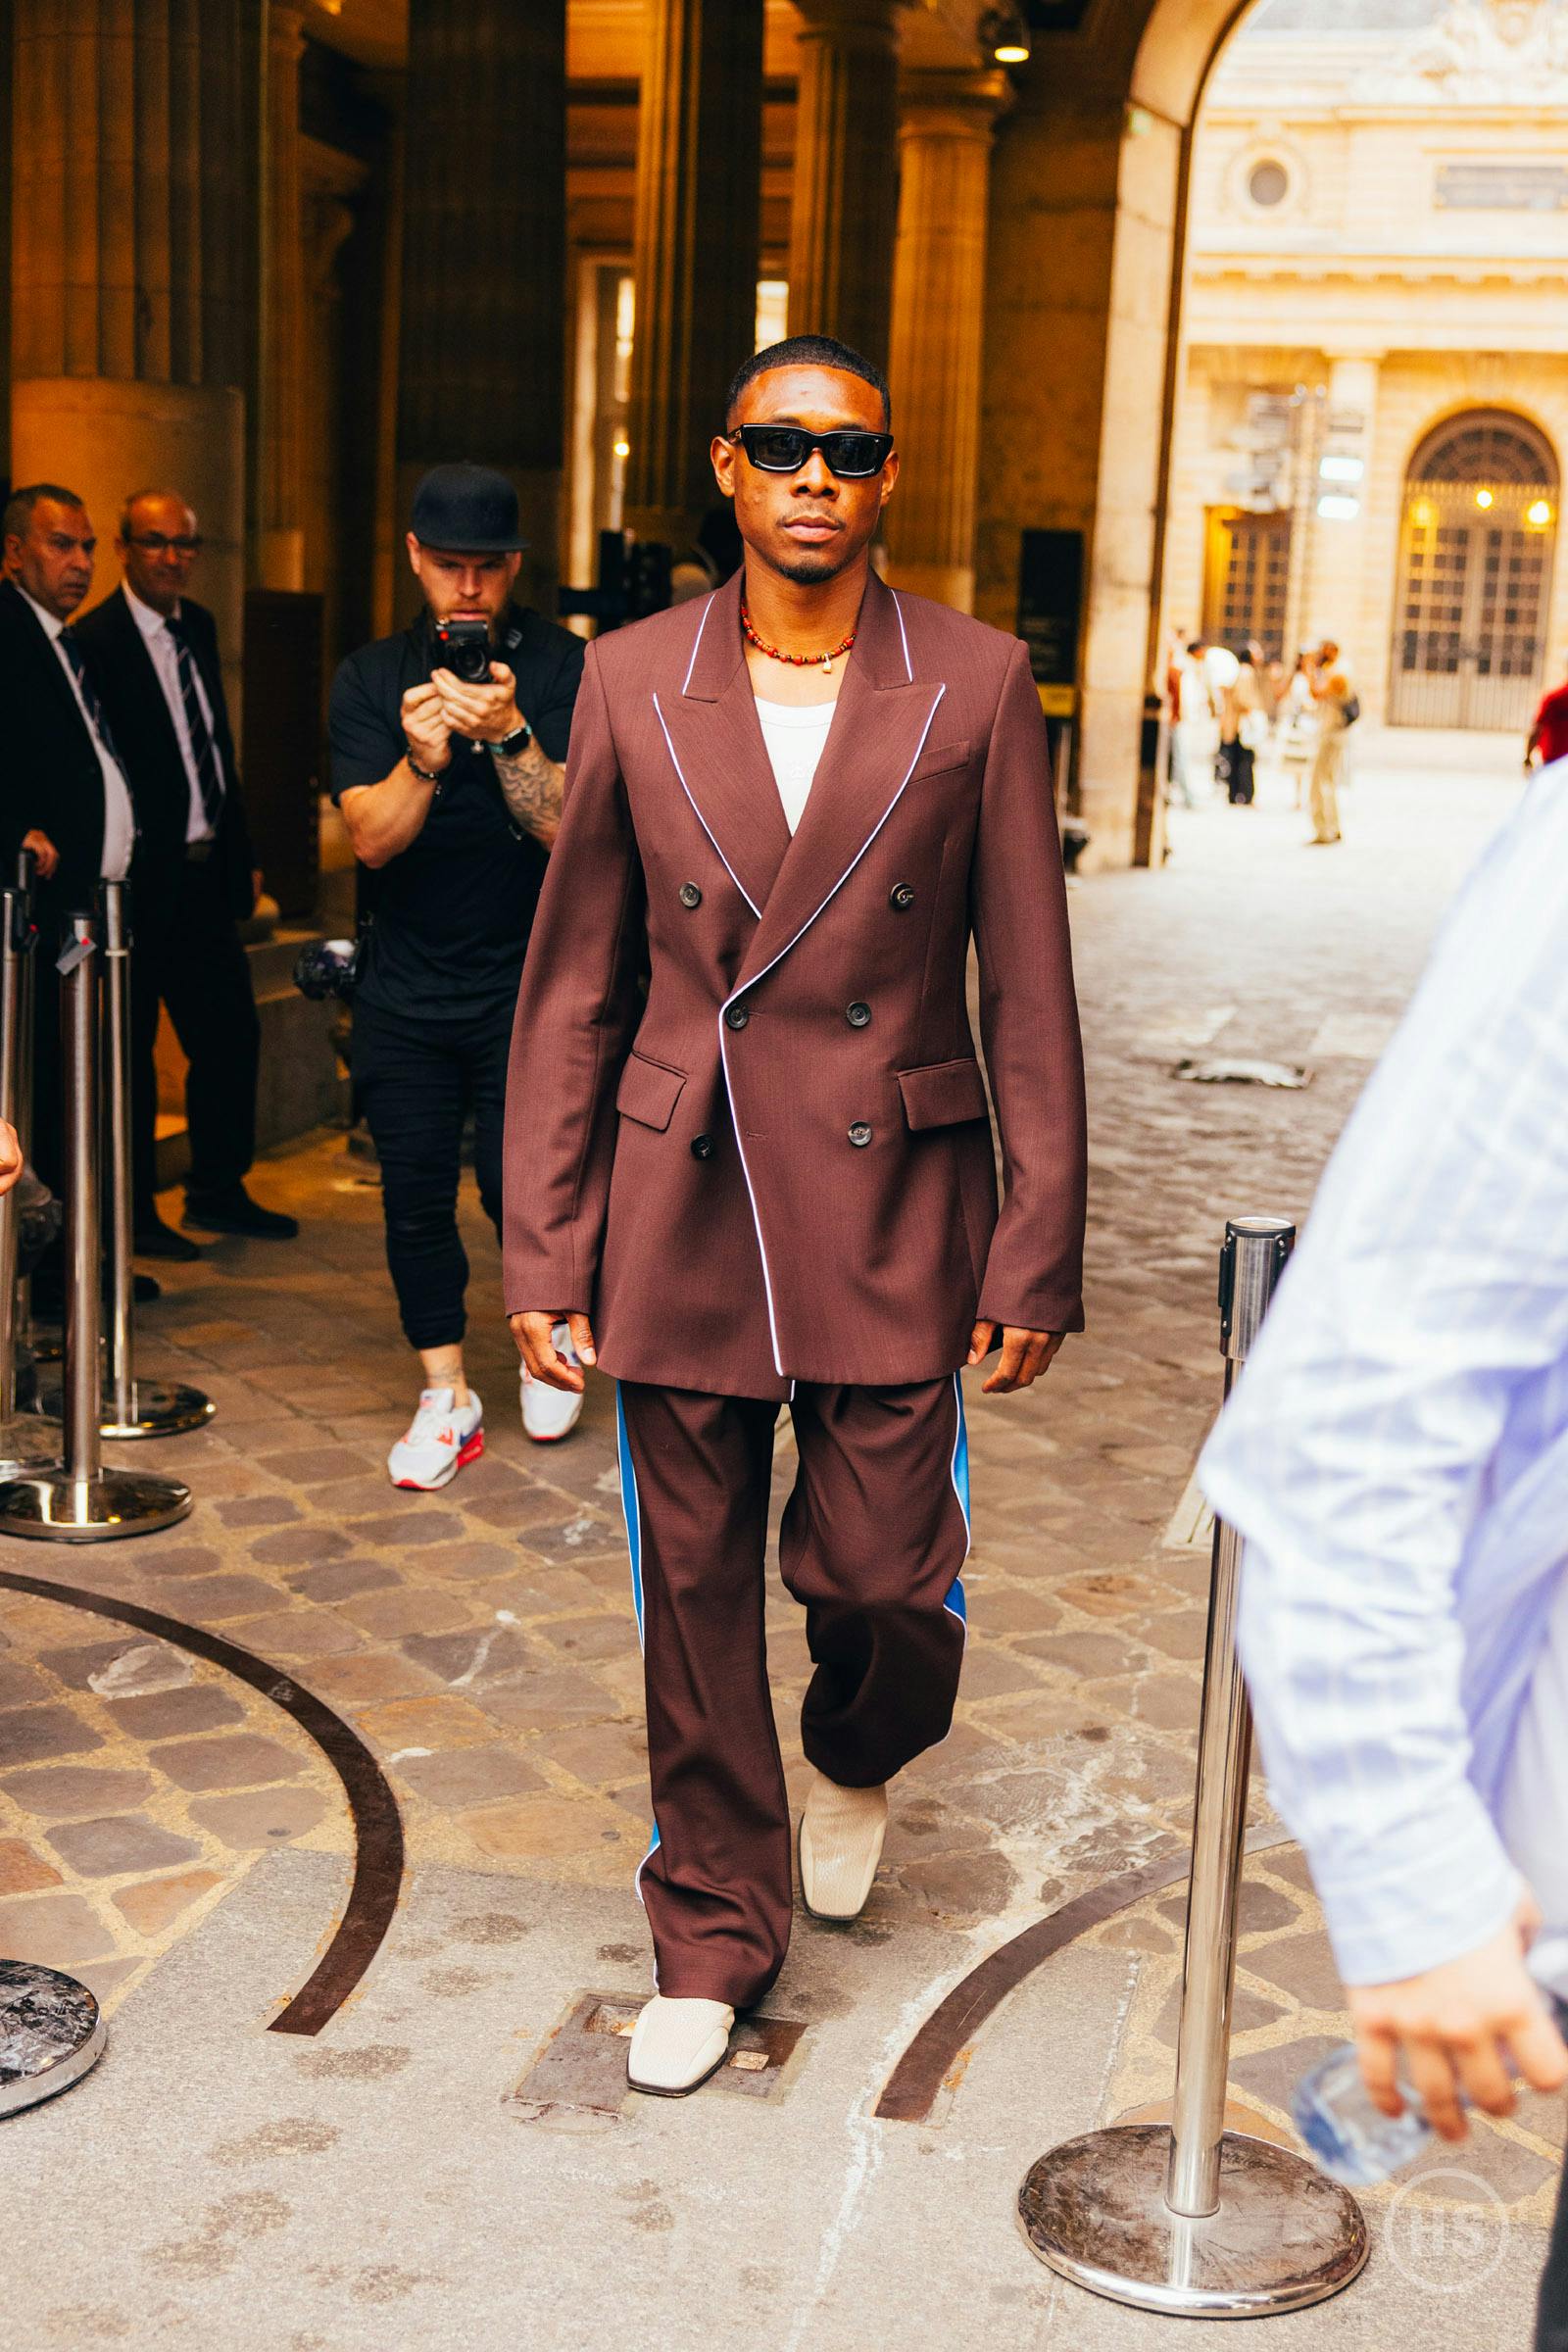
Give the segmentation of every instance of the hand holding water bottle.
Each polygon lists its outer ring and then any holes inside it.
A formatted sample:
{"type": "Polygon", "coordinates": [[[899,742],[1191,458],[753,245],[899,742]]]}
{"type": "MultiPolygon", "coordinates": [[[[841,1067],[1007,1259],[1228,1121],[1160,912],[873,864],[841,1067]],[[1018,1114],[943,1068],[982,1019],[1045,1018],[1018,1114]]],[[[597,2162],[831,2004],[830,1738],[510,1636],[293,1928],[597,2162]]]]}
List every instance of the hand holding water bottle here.
{"type": "Polygon", "coordinates": [[[1547,2092],[1568,2083],[1568,2049],[1539,1986],[1543,1981],[1556,1991],[1568,1953],[1564,1937],[1546,1938],[1526,1963],[1542,1918],[1532,1896],[1525,1896],[1508,1925],[1476,1949],[1414,1977],[1388,1984],[1348,1988],[1358,2069],[1348,2048],[1320,2063],[1298,2086],[1294,2106],[1298,2127],[1323,2168],[1351,2182],[1370,2183],[1413,2159],[1432,2131],[1451,2142],[1467,2132],[1466,2106],[1498,2116],[1514,2112],[1517,2082],[1547,2092]],[[1365,2109],[1368,2101],[1389,2123],[1383,2127],[1365,2109]]]}

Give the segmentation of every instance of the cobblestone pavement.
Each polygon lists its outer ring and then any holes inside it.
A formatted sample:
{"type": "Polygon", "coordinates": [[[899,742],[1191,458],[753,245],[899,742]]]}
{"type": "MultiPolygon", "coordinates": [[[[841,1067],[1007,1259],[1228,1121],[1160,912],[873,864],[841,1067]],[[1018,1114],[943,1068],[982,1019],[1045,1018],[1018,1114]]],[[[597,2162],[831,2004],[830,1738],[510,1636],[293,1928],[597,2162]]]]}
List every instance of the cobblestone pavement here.
{"type": "MultiPolygon", "coordinates": [[[[935,1921],[970,1934],[977,1957],[1047,1907],[1114,1872],[1178,1849],[1188,1821],[1208,1559],[1189,1476],[1219,1393],[1213,1272],[1224,1216],[1255,1209],[1304,1214],[1324,1155],[1401,1007],[1444,902],[1517,792],[1511,747],[1402,740],[1365,747],[1341,850],[1316,850],[1277,785],[1250,812],[1212,805],[1175,816],[1169,867],[1077,885],[1072,908],[1093,1090],[1089,1328],[1031,1396],[970,1401],[976,1524],[964,1690],[953,1737],[905,1776],[867,1926],[935,1921]],[[1200,1053],[1265,1055],[1310,1069],[1304,1091],[1176,1083],[1173,1064],[1200,1053]]],[[[465,1212],[476,1270],[470,1364],[487,1408],[487,1453],[438,1496],[395,1493],[382,1465],[415,1391],[384,1280],[375,1180],[336,1136],[323,1136],[263,1168],[256,1189],[304,1220],[296,1246],[220,1243],[197,1265],[159,1270],[167,1297],[143,1315],[141,1368],[205,1387],[220,1412],[201,1435],[112,1453],[188,1477],[197,1507],[172,1534],[78,1550],[0,1543],[0,1568],[85,1586],[216,1631],[280,1667],[342,1713],[384,1760],[404,1810],[412,1860],[624,1890],[626,1937],[643,1939],[630,1878],[646,1843],[645,1745],[608,1387],[596,1383],[578,1435],[546,1452],[522,1439],[493,1247],[470,1196],[465,1212]]],[[[350,1828],[333,1774],[295,1724],[262,1695],[180,1651],[57,1601],[0,1592],[0,1949],[78,1971],[112,2009],[276,1844],[348,1854],[350,1828]]],[[[1276,2129],[1287,2083],[1345,2021],[1301,1858],[1287,1844],[1254,1865],[1246,1900],[1235,2082],[1276,2129]]],[[[1110,2070],[1111,2112],[1132,2111],[1169,2091],[1182,1899],[1167,1895],[1109,1922],[1097,1938],[1127,1951],[1130,1999],[1110,2070]]],[[[1544,2218],[1559,2120],[1537,2101],[1471,2159],[1522,2219],[1544,2218]]],[[[785,1757],[798,1758],[797,1710],[808,1669],[797,1610],[779,1588],[768,1610],[785,1757]]],[[[779,1441],[778,1484],[793,1472],[787,1421],[779,1441]]]]}

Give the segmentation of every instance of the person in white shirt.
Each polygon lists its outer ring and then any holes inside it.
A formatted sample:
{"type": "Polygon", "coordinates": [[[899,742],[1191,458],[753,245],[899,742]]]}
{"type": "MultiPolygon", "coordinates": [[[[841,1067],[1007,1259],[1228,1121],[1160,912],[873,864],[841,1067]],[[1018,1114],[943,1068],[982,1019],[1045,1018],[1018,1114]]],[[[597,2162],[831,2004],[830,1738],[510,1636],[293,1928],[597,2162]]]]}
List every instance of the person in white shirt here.
{"type": "MultiPolygon", "coordinates": [[[[1568,2082],[1568,2051],[1538,1985],[1568,2004],[1568,760],[1543,771],[1461,893],[1404,1022],[1343,1136],[1252,1358],[1200,1463],[1205,1494],[1247,1543],[1239,1638],[1273,1797],[1305,1850],[1347,1987],[1369,2095],[1386,2114],[1400,2112],[1399,2066],[1444,2139],[1464,2135],[1463,2099],[1496,2116],[1515,2106],[1509,2069],[1543,2091],[1568,2082]]],[[[1568,2203],[1561,2204],[1542,2292],[1538,2352],[1568,2352],[1568,2203]]]]}
{"type": "MultiPolygon", "coordinates": [[[[60,484],[36,483],[15,491],[0,517],[6,577],[0,584],[0,683],[9,715],[6,759],[0,769],[0,853],[6,858],[8,880],[18,852],[26,849],[35,860],[34,915],[39,927],[31,1154],[41,1180],[57,1194],[62,1182],[59,1000],[51,962],[71,915],[92,909],[102,879],[122,880],[129,872],[136,832],[131,796],[113,734],[73,630],[66,626],[91,588],[96,541],[91,520],[77,494],[60,484]]],[[[57,1250],[35,1270],[34,1304],[45,1314],[58,1305],[62,1290],[57,1250]]]]}

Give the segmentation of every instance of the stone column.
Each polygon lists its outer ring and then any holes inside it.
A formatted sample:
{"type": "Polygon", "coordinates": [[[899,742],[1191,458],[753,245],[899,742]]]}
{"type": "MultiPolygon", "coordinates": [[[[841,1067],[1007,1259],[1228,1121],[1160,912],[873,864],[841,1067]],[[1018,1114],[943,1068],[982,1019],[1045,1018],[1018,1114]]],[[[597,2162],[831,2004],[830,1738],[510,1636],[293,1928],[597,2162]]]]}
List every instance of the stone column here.
{"type": "Polygon", "coordinates": [[[756,291],[760,251],[762,40],[762,0],[649,0],[640,103],[635,227],[635,318],[629,407],[625,520],[642,536],[685,547],[717,496],[709,457],[710,440],[722,423],[723,393],[738,365],[755,349],[756,291]]]}
{"type": "Polygon", "coordinates": [[[1385,553],[1375,562],[1371,552],[1397,550],[1402,482],[1392,499],[1379,500],[1374,459],[1381,354],[1342,353],[1330,356],[1321,450],[1362,460],[1362,477],[1353,484],[1320,480],[1311,487],[1311,561],[1304,601],[1305,635],[1310,639],[1336,638],[1352,667],[1368,716],[1382,716],[1397,562],[1385,553]],[[1315,512],[1319,497],[1333,493],[1354,497],[1359,511],[1352,519],[1324,518],[1315,512]]]}
{"type": "Polygon", "coordinates": [[[801,28],[797,133],[789,271],[789,332],[834,334],[882,363],[887,362],[898,194],[898,74],[899,20],[905,0],[797,0],[801,28]]]}
{"type": "Polygon", "coordinates": [[[150,484],[177,485],[195,505],[207,542],[199,593],[217,610],[225,654],[238,661],[243,580],[244,410],[250,291],[245,192],[256,146],[246,111],[242,0],[214,0],[172,9],[163,0],[98,0],[94,7],[62,7],[59,0],[13,0],[12,480],[60,479],[85,497],[103,546],[94,597],[117,584],[109,544],[123,497],[150,484]]]}
{"type": "Polygon", "coordinates": [[[558,578],[565,320],[565,0],[411,0],[406,107],[397,456],[400,529],[419,474],[435,463],[467,459],[503,469],[518,486],[524,535],[530,538],[518,594],[553,615],[558,578]]]}
{"type": "Polygon", "coordinates": [[[887,521],[896,583],[969,612],[974,606],[975,515],[990,157],[994,122],[1011,95],[1004,73],[965,74],[927,72],[906,77],[900,135],[901,186],[894,277],[890,374],[903,469],[887,521]]]}
{"type": "Polygon", "coordinates": [[[305,586],[304,484],[307,344],[298,73],[304,46],[304,10],[299,0],[267,0],[266,118],[267,135],[263,279],[260,444],[258,454],[257,564],[261,585],[295,591],[305,586]]]}

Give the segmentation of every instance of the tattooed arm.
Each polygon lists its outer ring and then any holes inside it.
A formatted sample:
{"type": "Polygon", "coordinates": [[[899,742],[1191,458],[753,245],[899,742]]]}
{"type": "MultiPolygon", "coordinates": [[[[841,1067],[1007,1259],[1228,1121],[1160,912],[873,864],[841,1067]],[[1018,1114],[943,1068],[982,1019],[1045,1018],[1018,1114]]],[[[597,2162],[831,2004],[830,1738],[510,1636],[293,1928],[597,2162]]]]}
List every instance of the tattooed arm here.
{"type": "Polygon", "coordinates": [[[536,738],[512,757],[503,757],[496,747],[524,723],[515,700],[515,678],[506,663],[491,662],[489,684],[469,684],[443,667],[434,669],[431,682],[438,694],[443,718],[451,731],[487,746],[506,804],[515,822],[546,848],[554,843],[560,820],[564,768],[545,755],[536,738]]]}
{"type": "Polygon", "coordinates": [[[535,737],[523,750],[507,758],[492,744],[491,759],[506,804],[515,822],[547,849],[553,845],[559,826],[563,802],[564,766],[550,760],[535,737]]]}

